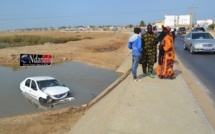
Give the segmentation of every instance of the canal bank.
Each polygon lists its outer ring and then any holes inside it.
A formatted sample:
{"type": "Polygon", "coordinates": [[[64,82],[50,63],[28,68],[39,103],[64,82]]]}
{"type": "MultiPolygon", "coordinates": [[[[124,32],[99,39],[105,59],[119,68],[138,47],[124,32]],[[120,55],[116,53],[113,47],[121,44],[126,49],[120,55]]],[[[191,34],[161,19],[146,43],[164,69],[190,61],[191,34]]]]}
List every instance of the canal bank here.
{"type": "Polygon", "coordinates": [[[9,68],[3,67],[0,66],[0,74],[1,72],[0,81],[1,88],[0,93],[0,103],[1,107],[0,112],[0,119],[22,115],[38,113],[48,111],[59,110],[64,108],[75,107],[79,107],[84,104],[88,103],[103,91],[107,87],[117,79],[121,76],[113,70],[105,69],[96,67],[83,63],[73,61],[75,62],[70,62],[44,67],[39,67],[23,68],[19,70],[14,71],[9,68]],[[42,104],[39,101],[25,93],[23,93],[19,88],[20,82],[26,78],[32,76],[50,76],[55,78],[63,85],[67,86],[75,99],[75,100],[67,102],[62,103],[42,104]]]}
{"type": "MultiPolygon", "coordinates": [[[[93,134],[97,133],[102,134],[120,134],[129,133],[141,134],[145,133],[150,134],[154,134],[156,133],[163,134],[214,134],[214,130],[205,115],[200,106],[194,97],[189,87],[183,78],[181,70],[175,67],[176,79],[172,80],[167,80],[159,79],[157,76],[153,79],[147,76],[139,75],[141,82],[134,82],[130,73],[131,61],[131,55],[129,55],[125,61],[117,71],[122,72],[124,71],[124,75],[116,81],[90,103],[89,102],[88,108],[85,112],[83,117],[78,121],[69,133],[72,134],[93,134]]],[[[138,68],[138,74],[142,74],[140,65],[138,68]]]]}

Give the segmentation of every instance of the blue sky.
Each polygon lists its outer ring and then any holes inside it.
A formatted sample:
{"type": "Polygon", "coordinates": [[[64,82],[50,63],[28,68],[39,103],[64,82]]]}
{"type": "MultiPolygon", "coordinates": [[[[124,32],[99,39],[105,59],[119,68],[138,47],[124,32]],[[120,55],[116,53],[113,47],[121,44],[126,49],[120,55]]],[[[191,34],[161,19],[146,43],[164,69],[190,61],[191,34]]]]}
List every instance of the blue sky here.
{"type": "Polygon", "coordinates": [[[142,19],[146,23],[152,23],[156,21],[164,20],[164,14],[173,15],[184,15],[190,12],[189,7],[197,7],[196,14],[197,21],[198,20],[212,19],[215,20],[215,15],[214,11],[215,5],[215,0],[74,0],[10,0],[1,0],[0,15],[0,30],[7,30],[27,28],[55,27],[66,26],[92,25],[96,26],[101,25],[138,25],[142,19]]]}

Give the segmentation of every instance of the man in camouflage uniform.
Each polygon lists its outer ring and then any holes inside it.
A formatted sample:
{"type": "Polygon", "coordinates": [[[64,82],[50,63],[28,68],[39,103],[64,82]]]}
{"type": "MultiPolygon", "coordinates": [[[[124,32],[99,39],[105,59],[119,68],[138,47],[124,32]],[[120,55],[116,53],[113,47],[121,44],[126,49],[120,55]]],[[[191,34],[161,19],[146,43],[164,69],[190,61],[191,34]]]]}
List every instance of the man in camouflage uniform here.
{"type": "Polygon", "coordinates": [[[145,76],[149,75],[152,79],[153,78],[155,77],[153,73],[154,62],[155,64],[157,61],[157,35],[153,33],[152,29],[152,25],[150,23],[147,27],[147,31],[146,33],[142,35],[142,45],[143,49],[142,54],[142,58],[140,62],[141,65],[142,63],[142,68],[144,76],[145,76]],[[148,74],[147,71],[147,66],[148,68],[148,74]]]}

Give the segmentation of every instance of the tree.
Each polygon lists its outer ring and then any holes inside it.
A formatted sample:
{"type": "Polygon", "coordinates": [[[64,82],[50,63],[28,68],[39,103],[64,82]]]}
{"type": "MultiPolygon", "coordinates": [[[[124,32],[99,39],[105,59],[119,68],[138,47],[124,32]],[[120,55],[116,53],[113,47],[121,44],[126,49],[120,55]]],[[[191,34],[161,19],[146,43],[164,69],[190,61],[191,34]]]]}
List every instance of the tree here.
{"type": "Polygon", "coordinates": [[[135,27],[131,24],[130,24],[125,27],[127,28],[131,28],[135,27]]]}
{"type": "Polygon", "coordinates": [[[141,21],[139,26],[141,27],[145,27],[145,24],[143,20],[141,21]]]}
{"type": "Polygon", "coordinates": [[[214,30],[215,26],[214,22],[213,24],[209,25],[209,29],[214,30]]]}

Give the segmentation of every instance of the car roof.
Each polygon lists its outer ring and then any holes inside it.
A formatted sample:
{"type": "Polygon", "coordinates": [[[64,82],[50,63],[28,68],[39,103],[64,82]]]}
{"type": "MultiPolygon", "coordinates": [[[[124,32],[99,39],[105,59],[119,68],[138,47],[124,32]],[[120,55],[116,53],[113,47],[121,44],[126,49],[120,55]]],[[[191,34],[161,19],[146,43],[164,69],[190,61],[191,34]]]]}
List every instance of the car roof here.
{"type": "Polygon", "coordinates": [[[46,80],[50,80],[55,79],[55,78],[48,76],[32,76],[34,77],[29,77],[26,79],[32,79],[36,81],[46,80]]]}
{"type": "Polygon", "coordinates": [[[200,31],[194,31],[192,32],[190,33],[208,33],[210,32],[200,31]]]}
{"type": "Polygon", "coordinates": [[[196,27],[192,29],[195,31],[203,31],[201,30],[205,31],[205,28],[203,27],[196,27]]]}
{"type": "Polygon", "coordinates": [[[203,28],[204,30],[204,27],[194,27],[194,29],[202,29],[203,28]]]}

